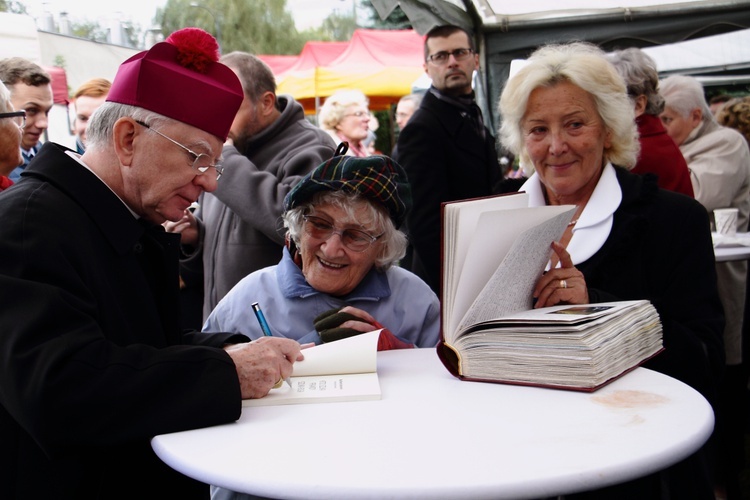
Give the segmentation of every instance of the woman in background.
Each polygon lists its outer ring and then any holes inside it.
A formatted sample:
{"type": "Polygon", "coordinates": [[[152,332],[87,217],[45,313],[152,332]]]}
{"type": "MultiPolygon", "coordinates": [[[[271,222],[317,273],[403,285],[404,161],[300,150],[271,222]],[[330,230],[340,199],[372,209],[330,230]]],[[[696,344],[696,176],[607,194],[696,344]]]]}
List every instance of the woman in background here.
{"type": "Polygon", "coordinates": [[[694,196],[690,175],[687,164],[679,148],[668,134],[659,117],[664,108],[664,99],[659,93],[659,77],[655,61],[639,48],[629,48],[609,54],[608,59],[615,67],[626,83],[628,95],[634,107],[636,124],[638,128],[640,151],[637,162],[631,171],[638,174],[652,173],[658,176],[659,187],[684,194],[690,197],[694,196]]]}
{"type": "Polygon", "coordinates": [[[321,108],[318,122],[320,127],[332,137],[337,146],[344,141],[350,145],[346,154],[350,156],[365,157],[370,155],[364,143],[368,136],[370,129],[370,120],[371,116],[368,108],[369,102],[366,96],[360,90],[347,90],[337,92],[328,97],[321,108]]]}

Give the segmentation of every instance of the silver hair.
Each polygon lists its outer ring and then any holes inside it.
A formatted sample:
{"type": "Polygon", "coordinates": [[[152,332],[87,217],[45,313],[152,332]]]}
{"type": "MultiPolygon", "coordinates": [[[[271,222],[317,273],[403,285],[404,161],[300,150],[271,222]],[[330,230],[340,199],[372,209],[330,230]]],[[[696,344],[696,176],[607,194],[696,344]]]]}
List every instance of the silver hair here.
{"type": "Polygon", "coordinates": [[[424,95],[423,93],[413,93],[402,96],[399,100],[399,104],[401,102],[413,102],[415,109],[419,107],[423,99],[424,95]]]}
{"type": "Polygon", "coordinates": [[[664,107],[664,99],[659,93],[659,76],[655,61],[647,54],[640,49],[634,47],[608,54],[608,59],[615,67],[626,83],[628,95],[633,99],[641,95],[646,96],[647,102],[644,113],[657,116],[662,112],[664,107]]]}
{"type": "Polygon", "coordinates": [[[282,218],[289,237],[299,248],[304,222],[303,216],[311,213],[316,205],[329,204],[344,210],[349,218],[365,225],[373,224],[384,235],[378,240],[382,243],[375,261],[375,265],[378,270],[385,271],[405,255],[408,242],[406,235],[396,228],[389,216],[386,208],[374,203],[369,199],[357,193],[352,194],[341,191],[324,191],[313,194],[311,200],[283,213],[282,218]],[[364,215],[357,212],[362,207],[366,207],[367,211],[364,215]]]}
{"type": "Polygon", "coordinates": [[[691,112],[696,109],[702,110],[702,121],[715,121],[714,115],[710,110],[709,106],[705,99],[703,86],[698,80],[693,77],[684,75],[673,75],[668,77],[660,82],[661,93],[665,100],[665,105],[669,107],[677,113],[686,118],[690,116],[691,112]]]}
{"type": "Polygon", "coordinates": [[[500,130],[500,134],[503,145],[520,158],[521,165],[527,174],[533,173],[533,166],[525,148],[522,124],[530,95],[536,88],[553,86],[562,81],[568,81],[592,95],[605,128],[611,133],[611,147],[604,151],[604,158],[612,163],[629,169],[635,165],[640,147],[638,138],[633,105],[626,92],[625,83],[614,67],[606,60],[604,52],[594,45],[582,42],[574,42],[567,44],[555,44],[542,47],[533,53],[523,68],[507,82],[500,99],[498,108],[503,120],[500,130]]]}
{"type": "Polygon", "coordinates": [[[0,82],[0,112],[4,113],[13,111],[11,99],[11,95],[9,90],[4,83],[0,82]]]}
{"type": "Polygon", "coordinates": [[[120,118],[129,117],[135,120],[146,122],[151,126],[158,127],[173,121],[172,119],[151,111],[138,107],[112,102],[104,102],[92,115],[87,130],[87,149],[96,150],[101,150],[111,146],[114,125],[120,118]]]}

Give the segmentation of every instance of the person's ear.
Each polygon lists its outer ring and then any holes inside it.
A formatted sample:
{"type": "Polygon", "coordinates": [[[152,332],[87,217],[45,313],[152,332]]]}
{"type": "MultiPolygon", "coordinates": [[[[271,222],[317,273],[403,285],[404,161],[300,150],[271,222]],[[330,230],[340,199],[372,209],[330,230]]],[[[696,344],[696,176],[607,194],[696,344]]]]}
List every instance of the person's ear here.
{"type": "Polygon", "coordinates": [[[702,121],[703,117],[703,113],[701,109],[699,108],[695,108],[697,109],[692,110],[690,114],[690,121],[693,127],[694,128],[698,127],[702,121]]]}
{"type": "Polygon", "coordinates": [[[268,91],[263,93],[260,99],[259,104],[260,107],[264,116],[267,116],[273,113],[276,108],[276,95],[272,92],[268,91]]]}
{"type": "Polygon", "coordinates": [[[638,117],[645,113],[646,108],[648,101],[647,97],[642,94],[637,96],[634,100],[634,104],[635,116],[638,117]]]}
{"type": "Polygon", "coordinates": [[[132,118],[124,117],[116,121],[113,128],[113,138],[112,140],[115,152],[121,164],[125,166],[131,166],[134,154],[137,123],[132,118]]]}

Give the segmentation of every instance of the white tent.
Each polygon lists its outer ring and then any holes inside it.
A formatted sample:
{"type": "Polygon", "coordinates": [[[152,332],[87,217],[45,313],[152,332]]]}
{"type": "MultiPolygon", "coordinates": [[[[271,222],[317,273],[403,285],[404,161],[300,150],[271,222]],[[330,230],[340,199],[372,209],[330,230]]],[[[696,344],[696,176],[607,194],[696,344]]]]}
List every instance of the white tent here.
{"type": "MultiPolygon", "coordinates": [[[[680,43],[750,29],[750,0],[535,0],[523,2],[513,2],[504,0],[372,0],[381,17],[386,17],[398,4],[417,31],[423,34],[440,24],[456,24],[474,33],[479,44],[483,69],[477,80],[477,90],[485,109],[485,115],[497,121],[494,103],[508,77],[511,61],[525,58],[539,46],[547,43],[580,40],[596,43],[608,51],[630,47],[647,48],[680,43]]],[[[700,63],[707,73],[727,73],[729,67],[747,66],[748,39],[742,38],[742,50],[709,48],[709,60],[700,63]],[[720,52],[730,54],[738,54],[724,63],[719,56],[720,52]]],[[[686,61],[683,67],[678,67],[674,50],[682,51],[684,46],[674,46],[671,52],[657,55],[664,63],[669,62],[671,72],[701,74],[694,65],[699,64],[697,56],[691,60],[690,55],[678,59],[686,61]]]]}
{"type": "Polygon", "coordinates": [[[728,33],[671,44],[643,48],[655,61],[661,75],[665,75],[677,73],[695,75],[706,84],[750,83],[750,29],[744,29],[728,33]]]}

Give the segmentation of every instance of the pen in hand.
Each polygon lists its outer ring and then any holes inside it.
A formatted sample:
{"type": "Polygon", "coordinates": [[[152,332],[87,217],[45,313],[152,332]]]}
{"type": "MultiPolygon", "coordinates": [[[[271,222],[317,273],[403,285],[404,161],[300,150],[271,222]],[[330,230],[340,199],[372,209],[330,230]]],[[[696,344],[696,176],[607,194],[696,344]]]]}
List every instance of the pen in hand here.
{"type": "MultiPolygon", "coordinates": [[[[273,336],[269,326],[263,313],[260,307],[258,302],[252,303],[252,308],[259,323],[262,331],[264,335],[269,337],[273,336]]],[[[292,387],[289,377],[284,380],[291,387],[292,387]]],[[[281,386],[281,379],[273,388],[277,388],[281,386]]]]}

